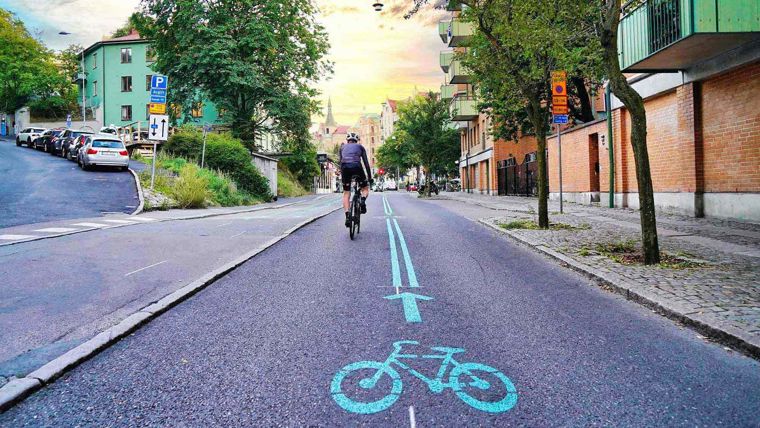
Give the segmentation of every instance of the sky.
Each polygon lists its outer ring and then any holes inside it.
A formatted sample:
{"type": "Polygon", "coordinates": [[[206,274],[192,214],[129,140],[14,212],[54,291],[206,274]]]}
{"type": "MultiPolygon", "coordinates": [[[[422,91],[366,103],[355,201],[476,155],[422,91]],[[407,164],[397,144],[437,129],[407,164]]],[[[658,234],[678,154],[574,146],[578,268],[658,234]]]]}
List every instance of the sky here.
{"type": "MultiPolygon", "coordinates": [[[[331,49],[328,58],[335,64],[332,77],[322,79],[317,86],[322,93],[320,99],[326,112],[328,96],[332,98],[333,112],[339,124],[354,125],[362,113],[381,113],[381,103],[387,98],[396,99],[407,98],[416,91],[438,90],[444,76],[439,67],[439,52],[445,48],[437,33],[437,22],[447,16],[446,12],[427,7],[411,20],[404,20],[403,15],[412,2],[411,0],[379,0],[386,4],[382,13],[375,12],[371,6],[376,0],[315,0],[321,11],[318,18],[329,34],[331,49]]],[[[73,43],[88,46],[98,41],[123,24],[139,4],[139,0],[0,0],[0,6],[17,14],[25,23],[30,32],[52,49],[60,50],[73,43]],[[66,36],[58,35],[61,30],[73,34],[66,36]]],[[[316,115],[313,120],[318,123],[324,118],[316,115]]]]}

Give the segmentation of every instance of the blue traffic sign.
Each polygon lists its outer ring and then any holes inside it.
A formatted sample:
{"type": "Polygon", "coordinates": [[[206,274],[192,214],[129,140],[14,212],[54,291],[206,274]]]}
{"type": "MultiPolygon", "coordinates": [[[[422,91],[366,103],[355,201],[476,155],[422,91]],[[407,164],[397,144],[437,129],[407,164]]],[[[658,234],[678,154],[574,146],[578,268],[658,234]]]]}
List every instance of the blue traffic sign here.
{"type": "Polygon", "coordinates": [[[156,104],[166,104],[166,96],[157,96],[151,95],[151,101],[149,102],[156,104]]]}
{"type": "Polygon", "coordinates": [[[151,89],[162,89],[166,90],[168,86],[168,78],[167,76],[159,75],[153,75],[151,78],[151,89]]]}
{"type": "Polygon", "coordinates": [[[568,115],[554,115],[553,118],[553,123],[558,124],[567,124],[568,122],[568,115]]]}

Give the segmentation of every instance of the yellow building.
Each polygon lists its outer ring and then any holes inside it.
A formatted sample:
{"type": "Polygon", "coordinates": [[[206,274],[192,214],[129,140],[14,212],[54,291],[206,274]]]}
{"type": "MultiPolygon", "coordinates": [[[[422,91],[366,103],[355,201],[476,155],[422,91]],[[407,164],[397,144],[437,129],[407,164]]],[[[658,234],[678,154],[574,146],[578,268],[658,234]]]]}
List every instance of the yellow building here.
{"type": "Polygon", "coordinates": [[[380,114],[370,113],[362,115],[356,127],[362,143],[367,151],[370,164],[373,173],[377,171],[376,164],[377,160],[376,159],[378,149],[383,143],[381,127],[381,119],[380,114]]]}

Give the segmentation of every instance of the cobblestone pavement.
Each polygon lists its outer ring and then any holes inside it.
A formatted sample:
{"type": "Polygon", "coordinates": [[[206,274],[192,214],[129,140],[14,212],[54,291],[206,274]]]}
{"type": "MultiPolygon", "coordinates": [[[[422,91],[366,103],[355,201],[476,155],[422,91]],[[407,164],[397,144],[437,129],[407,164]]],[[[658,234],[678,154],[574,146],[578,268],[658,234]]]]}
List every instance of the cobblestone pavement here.
{"type": "MultiPolygon", "coordinates": [[[[697,263],[696,267],[679,268],[622,264],[599,252],[597,245],[634,241],[637,248],[640,241],[639,213],[635,210],[606,208],[565,203],[564,214],[559,214],[559,202],[550,202],[550,223],[560,223],[573,226],[577,229],[552,231],[517,229],[509,230],[508,234],[532,246],[553,250],[601,275],[621,278],[632,289],[672,308],[679,314],[728,334],[733,339],[757,347],[760,343],[760,224],[711,218],[695,218],[672,214],[658,213],[658,227],[661,252],[697,263]]],[[[501,229],[498,225],[521,219],[537,220],[537,200],[533,198],[515,197],[501,197],[456,193],[442,193],[435,202],[455,211],[462,208],[461,202],[481,208],[469,213],[471,218],[501,229]]]]}

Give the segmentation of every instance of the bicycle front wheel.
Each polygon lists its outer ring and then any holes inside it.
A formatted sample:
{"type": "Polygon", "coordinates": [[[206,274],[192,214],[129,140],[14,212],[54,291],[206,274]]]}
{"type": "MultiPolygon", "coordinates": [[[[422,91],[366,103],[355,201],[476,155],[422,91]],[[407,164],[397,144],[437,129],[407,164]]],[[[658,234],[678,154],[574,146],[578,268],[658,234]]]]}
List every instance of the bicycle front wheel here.
{"type": "Polygon", "coordinates": [[[508,411],[516,404],[518,397],[517,391],[514,385],[508,377],[498,370],[485,364],[475,363],[465,363],[457,366],[450,373],[449,381],[458,397],[467,404],[476,409],[490,413],[500,413],[508,411]]]}
{"type": "MultiPolygon", "coordinates": [[[[344,366],[334,377],[331,384],[331,395],[338,405],[347,411],[359,414],[372,414],[380,412],[390,407],[398,400],[403,388],[399,373],[394,369],[376,361],[361,361],[344,366]],[[389,387],[387,394],[378,399],[372,399],[350,398],[349,395],[356,396],[369,391],[377,387],[383,388],[389,387]],[[376,382],[372,381],[379,371],[381,373],[380,378],[376,382]]],[[[384,391],[380,389],[380,396],[384,391]]]]}
{"type": "Polygon", "coordinates": [[[350,239],[353,240],[355,236],[356,228],[356,219],[354,215],[354,209],[355,203],[356,202],[352,201],[350,206],[349,213],[349,224],[350,222],[349,229],[350,239]]]}

